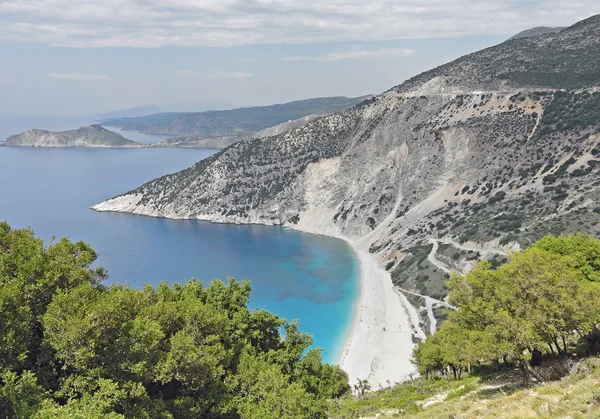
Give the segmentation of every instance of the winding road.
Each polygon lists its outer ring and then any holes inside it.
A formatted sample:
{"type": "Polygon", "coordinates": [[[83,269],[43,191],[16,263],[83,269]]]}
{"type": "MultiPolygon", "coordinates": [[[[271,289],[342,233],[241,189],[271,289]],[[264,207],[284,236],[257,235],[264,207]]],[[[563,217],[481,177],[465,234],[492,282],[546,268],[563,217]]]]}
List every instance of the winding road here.
{"type": "Polygon", "coordinates": [[[417,296],[422,297],[425,301],[427,312],[428,317],[430,321],[430,334],[434,334],[437,329],[437,320],[433,313],[433,305],[440,305],[454,310],[458,309],[452,305],[441,300],[438,300],[431,297],[413,292],[399,287],[395,287],[401,292],[417,296]]]}
{"type": "MultiPolygon", "coordinates": [[[[506,252],[500,249],[488,248],[482,248],[460,244],[451,240],[442,240],[431,238],[429,240],[433,247],[427,258],[430,263],[445,273],[449,274],[453,271],[445,264],[437,259],[436,255],[439,247],[439,243],[449,244],[456,248],[461,250],[478,252],[483,255],[490,254],[496,254],[506,256],[506,252]]],[[[427,311],[427,315],[430,321],[430,333],[433,334],[437,329],[437,320],[433,313],[433,306],[440,305],[455,310],[458,308],[444,301],[438,300],[431,297],[413,292],[399,287],[395,287],[401,292],[421,297],[424,299],[427,311]]]]}

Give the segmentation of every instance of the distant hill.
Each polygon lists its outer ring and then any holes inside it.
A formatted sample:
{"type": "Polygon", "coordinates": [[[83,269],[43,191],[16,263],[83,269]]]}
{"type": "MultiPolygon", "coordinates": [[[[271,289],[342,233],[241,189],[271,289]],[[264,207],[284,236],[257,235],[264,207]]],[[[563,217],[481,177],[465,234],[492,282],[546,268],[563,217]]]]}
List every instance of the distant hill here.
{"type": "Polygon", "coordinates": [[[298,127],[304,126],[314,119],[324,115],[308,115],[298,119],[286,122],[270,127],[264,129],[252,134],[223,136],[219,137],[207,137],[200,134],[192,134],[168,138],[151,145],[154,147],[168,147],[191,148],[225,148],[245,138],[263,138],[282,134],[298,127]]]}
{"type": "Polygon", "coordinates": [[[151,145],[151,147],[176,148],[201,148],[220,149],[225,148],[243,139],[237,136],[206,137],[196,134],[189,134],[191,135],[178,136],[165,139],[151,145]]]}
{"type": "Polygon", "coordinates": [[[155,105],[145,105],[129,108],[120,109],[94,115],[96,120],[100,120],[120,118],[139,117],[161,113],[176,112],[202,112],[212,110],[232,109],[236,106],[225,102],[206,102],[200,103],[190,102],[188,103],[181,103],[161,106],[155,105]]]}
{"type": "Polygon", "coordinates": [[[131,118],[113,118],[100,121],[102,125],[119,127],[125,130],[156,134],[164,134],[176,136],[196,134],[202,137],[247,137],[261,130],[290,121],[296,120],[308,115],[319,114],[329,114],[347,109],[363,101],[370,96],[356,98],[338,97],[316,98],[275,105],[243,108],[223,111],[212,111],[188,113],[171,112],[131,118]]]}
{"type": "Polygon", "coordinates": [[[59,132],[35,129],[29,130],[23,133],[7,138],[3,145],[8,146],[33,147],[120,147],[126,148],[133,147],[143,147],[144,145],[127,139],[120,135],[104,128],[98,125],[92,125],[76,129],[59,132]]]}
{"type": "Polygon", "coordinates": [[[95,119],[102,120],[112,118],[139,117],[146,115],[159,113],[165,110],[156,105],[144,105],[131,108],[125,108],[111,111],[94,115],[95,119]]]}
{"type": "Polygon", "coordinates": [[[508,39],[511,40],[520,39],[544,34],[561,32],[566,27],[549,27],[541,26],[539,27],[535,27],[518,33],[510,38],[508,39]]]}

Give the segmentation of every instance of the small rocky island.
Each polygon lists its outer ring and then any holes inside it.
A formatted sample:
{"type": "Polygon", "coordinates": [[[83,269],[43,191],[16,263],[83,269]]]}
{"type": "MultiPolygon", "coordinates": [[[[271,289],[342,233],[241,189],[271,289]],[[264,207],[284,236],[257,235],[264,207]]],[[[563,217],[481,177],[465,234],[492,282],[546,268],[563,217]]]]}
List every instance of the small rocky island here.
{"type": "Polygon", "coordinates": [[[56,132],[45,130],[33,129],[7,138],[5,142],[0,145],[20,147],[102,147],[125,148],[144,147],[145,145],[139,143],[125,138],[121,135],[112,131],[106,129],[99,125],[93,125],[67,131],[56,132]]]}

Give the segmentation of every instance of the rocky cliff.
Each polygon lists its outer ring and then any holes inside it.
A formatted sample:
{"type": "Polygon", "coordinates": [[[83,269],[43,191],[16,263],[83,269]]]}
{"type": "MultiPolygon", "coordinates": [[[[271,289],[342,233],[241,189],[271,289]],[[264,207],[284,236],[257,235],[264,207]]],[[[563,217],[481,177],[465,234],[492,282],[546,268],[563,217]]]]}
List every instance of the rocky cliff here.
{"type": "Polygon", "coordinates": [[[5,141],[4,145],[9,146],[36,147],[125,147],[143,147],[143,145],[134,141],[129,140],[118,134],[108,130],[98,125],[92,125],[73,130],[58,132],[54,132],[45,130],[33,129],[20,134],[11,136],[5,141]]]}
{"type": "Polygon", "coordinates": [[[600,16],[595,16],[558,32],[515,39],[464,57],[417,76],[392,89],[347,110],[318,119],[284,134],[240,142],[178,173],[164,176],[94,207],[97,211],[117,211],[171,218],[191,218],[221,222],[282,224],[307,231],[351,238],[370,251],[391,274],[396,284],[412,293],[414,304],[431,304],[415,294],[441,299],[445,296],[444,279],[450,270],[468,270],[477,259],[486,257],[498,264],[506,248],[524,246],[545,234],[580,231],[598,234],[600,218],[600,145],[600,16]]]}

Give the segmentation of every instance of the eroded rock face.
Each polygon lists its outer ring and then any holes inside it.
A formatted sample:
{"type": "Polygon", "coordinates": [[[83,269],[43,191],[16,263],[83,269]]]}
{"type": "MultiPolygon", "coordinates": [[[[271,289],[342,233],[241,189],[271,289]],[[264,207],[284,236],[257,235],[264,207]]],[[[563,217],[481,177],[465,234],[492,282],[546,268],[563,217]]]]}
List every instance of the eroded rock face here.
{"type": "MultiPolygon", "coordinates": [[[[358,240],[378,258],[394,275],[405,255],[434,238],[504,245],[537,239],[548,232],[598,231],[598,220],[600,149],[600,95],[595,87],[600,85],[600,17],[593,17],[560,32],[509,41],[460,59],[416,77],[399,86],[343,112],[316,119],[309,124],[280,135],[240,142],[185,170],[148,182],[135,190],[93,207],[101,211],[119,211],[173,218],[194,218],[221,222],[282,224],[321,234],[342,235],[358,240]]],[[[436,281],[443,281],[444,272],[439,272],[436,281]]],[[[412,289],[427,292],[412,282],[412,289]]]]}

